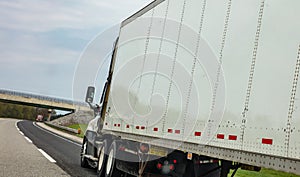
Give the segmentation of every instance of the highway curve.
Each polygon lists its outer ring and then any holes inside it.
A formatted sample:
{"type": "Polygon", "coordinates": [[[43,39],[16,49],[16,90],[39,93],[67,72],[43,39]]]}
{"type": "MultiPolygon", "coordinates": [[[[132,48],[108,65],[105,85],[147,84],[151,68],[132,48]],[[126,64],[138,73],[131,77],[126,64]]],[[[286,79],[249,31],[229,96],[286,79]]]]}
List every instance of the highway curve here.
{"type": "Polygon", "coordinates": [[[81,145],[79,144],[63,138],[39,127],[34,122],[28,121],[19,121],[11,119],[0,119],[0,176],[66,176],[83,177],[88,176],[92,177],[96,176],[95,170],[81,168],[80,163],[80,153],[81,145]]]}

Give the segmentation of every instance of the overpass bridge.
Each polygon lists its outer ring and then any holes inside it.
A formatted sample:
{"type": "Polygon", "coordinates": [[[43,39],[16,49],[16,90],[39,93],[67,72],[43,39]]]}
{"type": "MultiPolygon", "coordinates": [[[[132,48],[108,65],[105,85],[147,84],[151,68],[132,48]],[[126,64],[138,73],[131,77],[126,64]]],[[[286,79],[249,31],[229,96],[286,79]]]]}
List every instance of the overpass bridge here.
{"type": "Polygon", "coordinates": [[[54,109],[74,112],[80,110],[87,111],[91,110],[87,104],[83,102],[74,101],[65,99],[46,96],[34,94],[20,92],[18,91],[14,91],[10,90],[0,89],[0,102],[19,104],[37,107],[45,108],[50,109],[54,109]]]}

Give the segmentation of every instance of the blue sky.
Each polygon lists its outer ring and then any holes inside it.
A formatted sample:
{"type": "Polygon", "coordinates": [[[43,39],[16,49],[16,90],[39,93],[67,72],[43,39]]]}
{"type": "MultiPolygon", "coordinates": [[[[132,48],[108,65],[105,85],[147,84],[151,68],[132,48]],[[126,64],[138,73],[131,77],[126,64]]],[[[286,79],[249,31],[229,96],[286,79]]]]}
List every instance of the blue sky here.
{"type": "MultiPolygon", "coordinates": [[[[79,59],[86,47],[97,35],[115,25],[146,5],[152,0],[56,0],[0,0],[0,88],[34,93],[65,98],[72,98],[72,86],[74,74],[79,59]]],[[[112,45],[114,39],[106,41],[112,45]]]]}

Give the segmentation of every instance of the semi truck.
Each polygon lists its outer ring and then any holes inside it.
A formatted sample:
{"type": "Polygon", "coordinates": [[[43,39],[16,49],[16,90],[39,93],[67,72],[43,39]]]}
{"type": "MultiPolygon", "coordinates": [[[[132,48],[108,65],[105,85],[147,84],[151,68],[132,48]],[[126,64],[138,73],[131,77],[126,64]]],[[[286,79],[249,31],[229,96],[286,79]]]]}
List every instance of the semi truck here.
{"type": "Polygon", "coordinates": [[[96,167],[98,176],[112,177],[127,176],[154,176],[197,177],[202,176],[227,177],[231,168],[233,177],[238,168],[259,171],[261,167],[283,171],[300,175],[300,98],[299,86],[300,56],[300,10],[300,0],[245,0],[241,1],[229,0],[155,0],[122,22],[118,37],[114,43],[107,79],[97,106],[93,103],[95,90],[93,86],[89,87],[85,99],[95,111],[96,116],[89,124],[84,136],[81,154],[81,167],[96,167]]]}
{"type": "Polygon", "coordinates": [[[42,122],[44,118],[43,115],[39,115],[41,114],[37,115],[36,120],[36,121],[41,122],[42,122]]]}

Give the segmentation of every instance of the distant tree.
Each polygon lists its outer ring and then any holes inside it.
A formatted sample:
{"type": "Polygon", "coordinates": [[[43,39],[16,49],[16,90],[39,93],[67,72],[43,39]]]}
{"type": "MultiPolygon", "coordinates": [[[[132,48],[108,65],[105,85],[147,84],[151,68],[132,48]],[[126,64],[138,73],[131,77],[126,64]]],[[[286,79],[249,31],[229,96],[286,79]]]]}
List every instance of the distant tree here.
{"type": "Polygon", "coordinates": [[[37,115],[43,115],[44,117],[48,117],[48,109],[44,108],[38,108],[36,109],[37,115]]]}
{"type": "MultiPolygon", "coordinates": [[[[7,118],[15,118],[20,119],[35,120],[38,114],[39,115],[43,115],[44,118],[48,118],[49,113],[47,108],[40,108],[29,106],[15,104],[7,103],[0,102],[0,117],[7,118]]],[[[56,111],[54,110],[53,109],[51,115],[54,116],[56,116],[56,111]]]]}
{"type": "Polygon", "coordinates": [[[35,120],[37,114],[36,109],[35,107],[21,105],[6,103],[1,103],[0,101],[0,117],[11,118],[25,119],[30,120],[35,120]]]}

